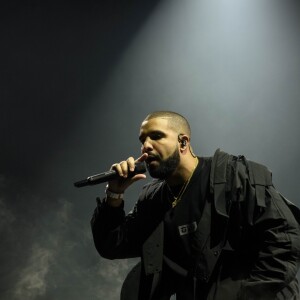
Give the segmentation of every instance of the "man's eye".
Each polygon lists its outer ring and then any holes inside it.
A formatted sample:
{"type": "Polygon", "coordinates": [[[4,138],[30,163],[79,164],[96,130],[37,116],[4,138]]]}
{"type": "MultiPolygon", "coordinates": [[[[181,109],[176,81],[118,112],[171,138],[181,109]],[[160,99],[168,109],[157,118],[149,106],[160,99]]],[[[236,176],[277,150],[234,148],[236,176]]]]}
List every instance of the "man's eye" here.
{"type": "Polygon", "coordinates": [[[161,134],[153,134],[151,137],[152,140],[157,140],[162,138],[161,134]]]}

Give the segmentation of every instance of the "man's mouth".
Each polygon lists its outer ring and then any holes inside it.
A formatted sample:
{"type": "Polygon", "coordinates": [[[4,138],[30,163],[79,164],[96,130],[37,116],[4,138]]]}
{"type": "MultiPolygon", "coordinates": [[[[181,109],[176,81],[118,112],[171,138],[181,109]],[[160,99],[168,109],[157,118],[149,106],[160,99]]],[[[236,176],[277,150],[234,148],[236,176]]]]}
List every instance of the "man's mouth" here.
{"type": "Polygon", "coordinates": [[[149,165],[154,162],[159,160],[157,156],[151,155],[149,155],[146,160],[146,163],[149,165]]]}

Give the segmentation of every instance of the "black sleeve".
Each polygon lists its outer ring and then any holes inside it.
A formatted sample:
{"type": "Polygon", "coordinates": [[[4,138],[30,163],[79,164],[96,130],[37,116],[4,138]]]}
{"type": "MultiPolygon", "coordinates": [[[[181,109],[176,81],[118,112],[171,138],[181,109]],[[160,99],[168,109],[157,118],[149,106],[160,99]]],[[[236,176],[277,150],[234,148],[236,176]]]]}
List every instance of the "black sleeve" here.
{"type": "Polygon", "coordinates": [[[162,212],[159,207],[158,186],[155,184],[145,185],[139,198],[132,211],[125,215],[124,208],[124,203],[119,207],[115,208],[108,205],[105,200],[97,200],[97,206],[91,220],[91,227],[95,246],[100,255],[109,259],[124,258],[141,257],[142,247],[144,242],[161,220],[162,212]]]}
{"type": "Polygon", "coordinates": [[[246,172],[239,178],[244,178],[242,186],[242,195],[243,204],[246,209],[245,217],[248,228],[251,233],[247,238],[251,238],[251,244],[248,250],[252,251],[251,256],[254,260],[248,278],[243,282],[240,299],[266,300],[283,299],[297,299],[293,297],[298,294],[297,281],[296,277],[299,265],[300,249],[300,234],[299,225],[297,221],[285,200],[277,191],[270,182],[270,175],[265,167],[254,164],[249,169],[243,168],[239,169],[246,172]]]}
{"type": "Polygon", "coordinates": [[[136,208],[125,217],[124,203],[119,207],[115,208],[110,206],[106,203],[105,199],[101,200],[97,199],[98,203],[91,220],[91,225],[93,237],[96,249],[102,257],[110,259],[122,258],[137,257],[140,253],[139,251],[140,247],[135,229],[138,228],[136,213],[136,208]],[[136,236],[135,240],[129,236],[136,236]]]}

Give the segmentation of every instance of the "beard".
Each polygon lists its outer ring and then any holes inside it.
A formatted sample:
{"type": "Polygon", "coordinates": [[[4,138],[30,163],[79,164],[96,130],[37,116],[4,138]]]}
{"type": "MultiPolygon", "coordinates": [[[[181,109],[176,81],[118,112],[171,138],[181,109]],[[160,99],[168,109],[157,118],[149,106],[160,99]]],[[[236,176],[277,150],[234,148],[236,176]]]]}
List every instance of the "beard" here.
{"type": "Polygon", "coordinates": [[[180,160],[179,150],[176,148],[174,152],[167,159],[163,160],[162,161],[159,157],[155,157],[159,160],[159,165],[157,166],[152,166],[149,164],[147,164],[147,169],[151,177],[161,179],[167,179],[176,169],[179,164],[180,160]]]}

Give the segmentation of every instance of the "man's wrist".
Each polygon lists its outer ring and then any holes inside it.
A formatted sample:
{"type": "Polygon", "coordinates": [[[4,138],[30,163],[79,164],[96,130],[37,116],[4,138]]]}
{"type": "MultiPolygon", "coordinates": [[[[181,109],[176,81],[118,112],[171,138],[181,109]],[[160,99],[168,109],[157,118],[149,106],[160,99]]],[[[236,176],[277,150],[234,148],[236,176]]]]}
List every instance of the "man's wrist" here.
{"type": "Polygon", "coordinates": [[[123,197],[124,193],[117,193],[113,192],[108,189],[108,185],[107,185],[105,190],[106,196],[106,200],[107,204],[113,207],[118,207],[122,204],[123,200],[123,197]]]}
{"type": "Polygon", "coordinates": [[[116,193],[112,192],[107,188],[106,187],[105,192],[108,198],[119,200],[123,199],[124,193],[116,193]]]}

